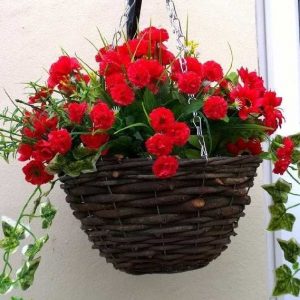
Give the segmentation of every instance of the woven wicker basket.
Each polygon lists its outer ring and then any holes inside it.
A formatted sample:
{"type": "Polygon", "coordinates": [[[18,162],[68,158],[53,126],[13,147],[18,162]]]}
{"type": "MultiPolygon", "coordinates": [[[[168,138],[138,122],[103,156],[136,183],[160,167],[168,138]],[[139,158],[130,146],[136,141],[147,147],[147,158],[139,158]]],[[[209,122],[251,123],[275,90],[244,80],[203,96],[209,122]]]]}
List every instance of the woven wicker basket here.
{"type": "Polygon", "coordinates": [[[220,255],[227,247],[230,242],[230,236],[235,234],[234,230],[237,226],[239,218],[244,215],[243,211],[246,205],[250,204],[250,198],[247,194],[253,183],[257,168],[261,162],[259,158],[252,156],[240,156],[235,158],[221,157],[211,158],[207,161],[203,159],[191,160],[181,160],[179,171],[175,177],[165,180],[156,179],[152,173],[151,167],[153,162],[148,159],[133,159],[100,161],[97,165],[98,171],[90,174],[84,174],[77,178],[73,178],[66,176],[61,177],[62,186],[67,194],[67,200],[74,211],[74,216],[80,220],[84,231],[88,234],[89,240],[93,242],[93,248],[100,250],[100,254],[117,269],[133,274],[160,273],[173,273],[196,269],[203,267],[220,255]]]}

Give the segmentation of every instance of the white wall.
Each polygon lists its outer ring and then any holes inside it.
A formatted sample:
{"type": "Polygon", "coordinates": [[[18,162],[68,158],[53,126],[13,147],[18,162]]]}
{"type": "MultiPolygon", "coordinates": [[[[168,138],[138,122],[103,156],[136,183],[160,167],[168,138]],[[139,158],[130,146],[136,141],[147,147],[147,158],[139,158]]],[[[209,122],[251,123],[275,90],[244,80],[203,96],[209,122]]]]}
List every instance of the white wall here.
{"type": "MultiPolygon", "coordinates": [[[[260,185],[262,179],[257,179],[256,186],[252,191],[253,203],[246,209],[247,217],[240,220],[240,226],[237,230],[239,235],[233,238],[229,249],[219,258],[205,269],[176,275],[151,275],[135,277],[116,271],[99,256],[96,250],[92,250],[86,236],[80,229],[80,224],[72,215],[70,209],[64,200],[64,193],[57,187],[51,198],[60,211],[50,232],[51,238],[42,254],[43,258],[34,286],[25,294],[25,299],[44,300],[141,300],[159,299],[168,300],[264,300],[268,298],[266,267],[265,219],[264,202],[260,185]]],[[[123,0],[91,0],[87,1],[71,0],[60,1],[56,0],[0,0],[0,35],[1,39],[0,56],[0,88],[5,87],[14,98],[25,97],[21,82],[38,79],[60,53],[60,45],[71,54],[75,52],[94,66],[94,50],[84,38],[86,37],[100,45],[96,27],[100,28],[104,35],[110,37],[119,19],[123,6],[123,0]]],[[[254,0],[221,0],[207,1],[177,0],[178,11],[184,23],[188,12],[190,27],[190,37],[199,41],[203,60],[210,58],[220,61],[226,68],[230,62],[230,55],[227,42],[232,46],[235,57],[235,66],[245,65],[255,69],[257,64],[254,0]]],[[[16,217],[25,197],[33,188],[24,182],[19,163],[8,165],[0,162],[0,214],[16,217]]],[[[148,25],[151,17],[152,24],[169,27],[164,1],[160,0],[144,1],[142,12],[142,27],[148,25]]],[[[0,107],[10,104],[0,89],[0,107]]]]}

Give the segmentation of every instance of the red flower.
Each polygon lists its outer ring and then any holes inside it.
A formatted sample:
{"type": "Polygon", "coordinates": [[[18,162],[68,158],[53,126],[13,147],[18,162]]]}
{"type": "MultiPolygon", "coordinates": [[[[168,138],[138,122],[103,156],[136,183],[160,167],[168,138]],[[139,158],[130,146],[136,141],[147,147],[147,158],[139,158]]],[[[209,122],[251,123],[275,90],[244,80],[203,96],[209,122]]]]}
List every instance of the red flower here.
{"type": "Polygon", "coordinates": [[[112,75],[106,76],[105,81],[107,89],[109,90],[115,86],[119,84],[126,84],[125,78],[123,74],[121,73],[113,73],[112,75]]]}
{"type": "Polygon", "coordinates": [[[96,104],[93,107],[90,114],[90,117],[93,123],[95,129],[99,129],[106,130],[110,129],[113,125],[115,121],[115,117],[114,112],[110,109],[106,103],[100,101],[96,104]]]}
{"type": "Polygon", "coordinates": [[[232,100],[236,103],[239,109],[239,116],[242,120],[246,120],[249,116],[249,114],[256,113],[260,113],[260,109],[262,104],[262,99],[260,98],[257,90],[251,89],[247,87],[243,87],[239,85],[238,87],[231,92],[230,96],[232,100]]]}
{"type": "Polygon", "coordinates": [[[24,171],[26,181],[27,181],[35,185],[41,185],[47,183],[52,180],[55,177],[46,172],[44,164],[42,162],[35,160],[31,160],[27,165],[23,167],[23,173],[24,171]]]}
{"type": "Polygon", "coordinates": [[[203,111],[207,118],[214,120],[219,120],[225,118],[227,114],[228,105],[224,98],[217,96],[211,96],[205,101],[203,107],[203,111]]]}
{"type": "Polygon", "coordinates": [[[139,58],[143,56],[148,55],[149,51],[151,53],[153,53],[154,48],[154,44],[150,45],[149,41],[145,40],[133,39],[132,40],[128,40],[125,44],[119,47],[118,48],[119,52],[126,55],[130,55],[130,56],[135,58],[139,58]],[[151,50],[150,48],[151,46],[151,50]]]}
{"type": "Polygon", "coordinates": [[[159,49],[158,50],[158,58],[162,65],[167,66],[165,65],[169,65],[173,63],[175,59],[175,55],[172,52],[168,51],[164,45],[160,45],[159,49]]]}
{"type": "Polygon", "coordinates": [[[184,146],[187,142],[190,136],[190,128],[183,122],[176,122],[166,130],[166,135],[170,137],[175,145],[180,146],[184,146]]]}
{"type": "Polygon", "coordinates": [[[32,146],[28,144],[20,144],[18,150],[18,152],[20,155],[18,159],[20,161],[25,161],[30,159],[32,154],[32,146]]]}
{"type": "Polygon", "coordinates": [[[221,66],[217,63],[214,61],[207,61],[207,62],[203,64],[203,74],[205,79],[209,81],[220,81],[223,77],[223,70],[221,66]]]}
{"type": "MultiPolygon", "coordinates": [[[[190,71],[195,73],[198,74],[201,79],[203,78],[203,69],[202,65],[198,60],[197,58],[191,57],[186,57],[185,60],[187,68],[187,71],[190,71]]],[[[173,80],[177,81],[178,79],[179,74],[183,73],[182,72],[180,61],[178,58],[172,65],[172,76],[171,76],[173,80]]]]}
{"type": "Polygon", "coordinates": [[[143,59],[140,59],[135,62],[131,63],[128,67],[127,71],[128,79],[138,88],[142,88],[146,86],[150,81],[150,74],[147,68],[147,60],[143,59]]]}
{"type": "Polygon", "coordinates": [[[135,99],[135,95],[132,89],[125,83],[123,84],[117,84],[110,89],[110,93],[112,98],[115,103],[121,106],[127,106],[131,104],[135,99]]]}
{"type": "Polygon", "coordinates": [[[46,99],[52,94],[52,90],[47,88],[48,87],[43,87],[32,96],[29,97],[29,104],[34,104],[36,103],[45,101],[45,99],[46,99]]]}
{"type": "Polygon", "coordinates": [[[168,155],[172,152],[173,148],[173,144],[172,139],[168,136],[163,134],[157,133],[155,135],[149,138],[146,142],[146,146],[148,153],[152,154],[157,156],[168,155]]]}
{"type": "Polygon", "coordinates": [[[245,86],[251,89],[255,89],[255,90],[259,91],[260,94],[263,94],[265,91],[264,83],[262,77],[258,76],[256,72],[249,72],[248,69],[242,68],[239,71],[238,69],[238,73],[245,86]]]}
{"type": "Polygon", "coordinates": [[[159,29],[155,27],[152,26],[145,29],[138,34],[138,39],[147,40],[148,40],[155,43],[161,43],[167,41],[169,38],[168,32],[164,29],[159,29]]]}
{"type": "Polygon", "coordinates": [[[283,140],[283,145],[277,149],[276,154],[279,159],[284,158],[291,158],[293,153],[294,147],[294,143],[292,139],[288,137],[285,137],[283,140]]]}
{"type": "Polygon", "coordinates": [[[195,94],[199,92],[201,83],[201,77],[196,73],[192,71],[187,71],[189,72],[183,73],[178,75],[178,87],[181,93],[182,92],[188,94],[195,94]]]}
{"type": "Polygon", "coordinates": [[[85,134],[80,136],[80,138],[82,142],[87,148],[94,149],[98,149],[109,141],[109,136],[108,134],[104,134],[101,133],[97,134],[85,134]]]}
{"type": "Polygon", "coordinates": [[[56,130],[49,133],[48,138],[50,149],[55,153],[65,154],[71,149],[72,145],[72,139],[70,133],[65,129],[59,129],[61,130],[56,130]]]}
{"type": "Polygon", "coordinates": [[[161,178],[166,178],[171,177],[176,174],[177,170],[179,166],[178,160],[175,157],[171,156],[160,156],[154,163],[152,169],[156,177],[161,178]]]}
{"type": "Polygon", "coordinates": [[[228,152],[234,155],[250,155],[248,154],[254,155],[258,155],[263,152],[262,151],[261,141],[257,139],[253,138],[254,139],[249,139],[248,141],[241,138],[240,138],[234,143],[229,143],[226,145],[227,149],[228,152]]]}
{"type": "Polygon", "coordinates": [[[276,131],[279,126],[280,128],[284,119],[283,115],[281,111],[275,108],[269,107],[265,107],[264,109],[263,116],[264,114],[263,125],[270,128],[271,128],[268,132],[270,135],[276,131]]]}
{"type": "Polygon", "coordinates": [[[34,149],[32,155],[33,159],[43,162],[48,162],[52,160],[55,155],[55,153],[51,150],[49,141],[41,140],[34,145],[34,149]]]}
{"type": "Polygon", "coordinates": [[[279,174],[283,175],[288,168],[289,166],[292,162],[290,158],[284,158],[277,160],[275,163],[275,165],[273,171],[275,174],[279,174]]]}
{"type": "Polygon", "coordinates": [[[79,63],[77,59],[73,57],[66,56],[63,56],[59,57],[58,61],[52,64],[49,71],[48,85],[50,88],[54,88],[57,85],[61,83],[61,81],[65,81],[68,80],[68,76],[71,75],[72,72],[77,71],[81,68],[79,63]]]}
{"type": "Polygon", "coordinates": [[[150,121],[150,123],[153,129],[158,132],[162,132],[166,131],[169,127],[173,126],[174,121],[175,123],[175,118],[173,113],[172,111],[168,109],[163,107],[160,107],[153,110],[152,111],[149,115],[150,121]]]}
{"type": "Polygon", "coordinates": [[[85,102],[81,102],[83,103],[70,103],[68,106],[68,111],[71,122],[78,124],[80,124],[82,120],[87,108],[87,103],[85,102]]]}
{"type": "Polygon", "coordinates": [[[152,60],[147,60],[145,61],[145,65],[150,75],[152,80],[154,79],[156,80],[165,81],[166,79],[166,77],[164,73],[165,70],[164,67],[159,63],[160,62],[154,59],[150,59],[152,60]]]}

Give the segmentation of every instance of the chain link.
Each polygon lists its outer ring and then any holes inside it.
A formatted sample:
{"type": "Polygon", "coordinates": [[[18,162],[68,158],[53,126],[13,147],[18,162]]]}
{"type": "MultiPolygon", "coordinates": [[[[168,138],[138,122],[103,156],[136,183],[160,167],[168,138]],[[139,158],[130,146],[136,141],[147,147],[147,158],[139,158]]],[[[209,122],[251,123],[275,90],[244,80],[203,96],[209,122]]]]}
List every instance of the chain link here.
{"type": "Polygon", "coordinates": [[[120,40],[122,37],[122,33],[124,32],[124,28],[126,27],[128,20],[129,15],[131,11],[135,5],[136,4],[136,0],[134,0],[132,4],[130,5],[128,0],[125,0],[125,10],[120,19],[118,28],[115,32],[113,38],[112,44],[112,48],[115,48],[118,44],[120,40]]]}
{"type": "MultiPolygon", "coordinates": [[[[185,58],[186,53],[188,53],[188,50],[186,46],[186,39],[183,33],[181,23],[178,17],[176,9],[175,4],[172,0],[166,0],[167,7],[173,33],[176,35],[177,48],[180,52],[179,60],[181,71],[185,74],[188,70],[187,62],[185,58]]],[[[208,159],[208,154],[204,137],[203,135],[202,122],[201,116],[197,112],[193,112],[193,123],[196,129],[196,133],[198,137],[201,150],[201,156],[205,157],[205,159],[208,159]]],[[[193,94],[188,96],[188,103],[190,104],[194,101],[198,101],[193,94]]]]}

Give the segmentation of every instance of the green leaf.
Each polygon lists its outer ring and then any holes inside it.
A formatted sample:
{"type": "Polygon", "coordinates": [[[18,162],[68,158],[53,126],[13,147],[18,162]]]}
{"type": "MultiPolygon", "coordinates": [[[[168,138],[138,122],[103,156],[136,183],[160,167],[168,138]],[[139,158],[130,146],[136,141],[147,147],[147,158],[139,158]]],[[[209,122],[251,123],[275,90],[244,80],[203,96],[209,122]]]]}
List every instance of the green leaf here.
{"type": "Polygon", "coordinates": [[[62,173],[63,167],[67,164],[67,160],[64,156],[57,154],[49,163],[46,167],[46,171],[50,173],[51,174],[59,174],[61,171],[62,173]]]}
{"type": "Polygon", "coordinates": [[[33,260],[25,262],[25,263],[21,269],[17,272],[17,277],[18,283],[19,283],[22,290],[26,290],[33,284],[34,278],[35,273],[40,263],[40,259],[42,259],[40,257],[33,260]]]}
{"type": "Polygon", "coordinates": [[[221,120],[224,121],[226,123],[228,123],[230,120],[228,116],[225,117],[221,120]]]}
{"type": "Polygon", "coordinates": [[[297,164],[300,160],[300,151],[298,150],[294,150],[292,156],[292,162],[293,164],[297,164]]]}
{"type": "Polygon", "coordinates": [[[234,85],[237,85],[239,80],[239,76],[238,73],[234,72],[232,72],[226,76],[227,79],[231,81],[234,85]]]}
{"type": "Polygon", "coordinates": [[[11,297],[11,300],[25,300],[23,298],[17,297],[11,297]]]}
{"type": "Polygon", "coordinates": [[[50,227],[55,216],[57,211],[53,205],[49,202],[47,202],[41,204],[41,216],[43,221],[42,222],[42,227],[43,229],[48,228],[50,227]]]}
{"type": "Polygon", "coordinates": [[[299,133],[289,136],[293,141],[296,147],[300,147],[300,133],[299,133]]]}
{"type": "Polygon", "coordinates": [[[200,150],[201,150],[201,146],[199,142],[199,137],[196,135],[191,135],[188,141],[191,145],[200,150]]]}
{"type": "Polygon", "coordinates": [[[259,155],[261,159],[272,160],[273,158],[272,153],[266,152],[264,152],[259,155]]]}
{"type": "Polygon", "coordinates": [[[19,239],[17,237],[11,236],[13,237],[6,237],[1,240],[0,241],[0,249],[3,249],[5,251],[9,251],[10,253],[14,253],[17,249],[20,243],[19,239]]]}
{"type": "Polygon", "coordinates": [[[48,241],[49,237],[48,235],[45,236],[36,240],[34,244],[31,244],[26,247],[25,256],[29,257],[28,258],[28,260],[33,260],[37,253],[39,253],[42,248],[47,241],[48,241]]]}
{"type": "Polygon", "coordinates": [[[73,157],[77,160],[81,160],[92,155],[95,155],[95,150],[91,149],[81,146],[80,146],[76,148],[72,151],[73,157]]]}
{"type": "Polygon", "coordinates": [[[279,178],[276,183],[264,185],[261,187],[268,192],[272,198],[275,204],[276,203],[286,203],[288,199],[288,193],[290,192],[292,188],[292,184],[288,182],[281,178],[279,178]]]}
{"type": "Polygon", "coordinates": [[[273,296],[279,296],[287,294],[291,294],[294,296],[299,296],[300,290],[300,281],[298,278],[294,278],[291,270],[287,265],[283,265],[278,268],[277,268],[275,272],[276,276],[276,284],[273,292],[273,296]]]}
{"type": "Polygon", "coordinates": [[[13,283],[10,277],[6,275],[2,274],[1,276],[0,274],[0,294],[2,294],[2,295],[8,292],[11,288],[13,284],[13,283]]]}
{"type": "Polygon", "coordinates": [[[186,149],[184,152],[186,157],[192,159],[196,159],[201,158],[201,154],[199,150],[191,149],[186,149]]]}
{"type": "Polygon", "coordinates": [[[299,263],[297,262],[292,265],[293,269],[293,270],[297,271],[299,268],[299,263]]]}
{"type": "Polygon", "coordinates": [[[148,113],[152,111],[152,110],[158,106],[158,102],[156,97],[155,96],[150,90],[146,89],[145,88],[144,97],[143,95],[143,100],[144,106],[145,108],[148,113]]]}
{"type": "Polygon", "coordinates": [[[293,264],[296,263],[300,254],[300,246],[295,239],[291,239],[288,241],[277,239],[278,242],[282,250],[283,250],[285,259],[289,262],[293,264]]]}
{"type": "Polygon", "coordinates": [[[294,215],[292,214],[287,213],[285,206],[281,203],[277,203],[269,207],[269,210],[271,214],[271,219],[267,230],[271,231],[282,230],[292,231],[294,223],[296,219],[294,215]]]}
{"type": "Polygon", "coordinates": [[[114,136],[115,135],[121,132],[134,127],[145,127],[149,128],[149,126],[143,123],[134,123],[136,124],[132,124],[118,130],[119,131],[114,132],[114,136]]]}
{"type": "Polygon", "coordinates": [[[16,224],[17,223],[13,220],[7,217],[2,216],[2,227],[3,233],[5,237],[14,237],[18,239],[24,239],[26,236],[24,227],[23,227],[19,225],[15,229],[16,224]]]}
{"type": "Polygon", "coordinates": [[[194,113],[192,112],[197,112],[201,109],[203,105],[203,101],[201,100],[195,99],[189,104],[185,105],[185,106],[182,112],[183,115],[188,115],[194,113]]]}

